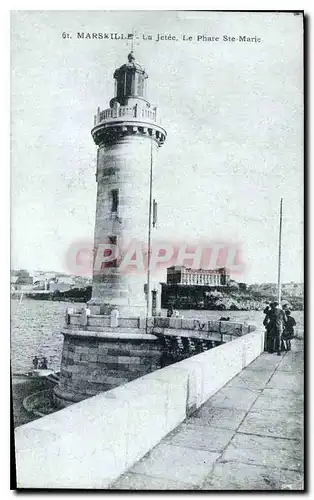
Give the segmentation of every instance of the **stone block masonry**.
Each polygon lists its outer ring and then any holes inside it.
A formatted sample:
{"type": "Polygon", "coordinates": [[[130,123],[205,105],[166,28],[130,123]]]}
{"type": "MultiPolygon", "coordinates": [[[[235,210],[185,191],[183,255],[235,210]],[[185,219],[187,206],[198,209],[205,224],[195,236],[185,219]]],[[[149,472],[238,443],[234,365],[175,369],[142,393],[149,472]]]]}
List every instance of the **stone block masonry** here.
{"type": "Polygon", "coordinates": [[[95,259],[93,269],[93,286],[91,304],[97,314],[109,313],[114,308],[118,308],[120,316],[129,317],[128,324],[134,326],[131,317],[145,316],[147,308],[145,289],[147,277],[145,272],[127,272],[121,268],[122,255],[131,242],[143,242],[148,230],[151,204],[151,168],[157,157],[157,151],[166,139],[166,132],[156,121],[156,108],[151,106],[145,97],[144,81],[147,77],[145,70],[137,63],[133,56],[114,73],[116,94],[110,101],[110,107],[102,111],[98,110],[91,133],[97,147],[97,196],[94,239],[95,259]],[[110,264],[105,260],[101,245],[109,241],[119,250],[110,264]]]}
{"type": "Polygon", "coordinates": [[[162,346],[160,340],[154,335],[106,333],[98,334],[96,338],[92,333],[81,331],[68,331],[64,336],[64,341],[59,384],[55,389],[55,402],[58,407],[63,407],[131,381],[160,368],[161,364],[162,346]]]}
{"type": "MultiPolygon", "coordinates": [[[[248,333],[250,327],[239,323],[210,321],[204,322],[192,319],[168,318],[154,317],[147,320],[148,327],[146,332],[146,318],[139,317],[129,318],[119,318],[119,326],[114,328],[109,326],[110,318],[104,315],[89,315],[85,324],[81,325],[80,314],[72,313],[62,332],[64,336],[64,341],[59,384],[55,389],[55,402],[58,407],[64,407],[133,380],[158,369],[205,350],[202,341],[206,344],[206,348],[212,348],[248,333]]],[[[250,344],[246,356],[255,355],[255,351],[250,354],[250,344]]]]}

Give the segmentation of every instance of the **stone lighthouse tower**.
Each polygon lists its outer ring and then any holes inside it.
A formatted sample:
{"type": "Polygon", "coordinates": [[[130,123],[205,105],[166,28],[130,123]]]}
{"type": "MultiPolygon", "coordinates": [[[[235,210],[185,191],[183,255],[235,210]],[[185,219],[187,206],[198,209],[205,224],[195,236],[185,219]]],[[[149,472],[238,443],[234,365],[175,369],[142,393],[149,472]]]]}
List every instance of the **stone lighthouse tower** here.
{"type": "Polygon", "coordinates": [[[97,196],[94,245],[93,293],[90,303],[90,315],[83,311],[67,311],[65,325],[62,331],[64,338],[59,383],[54,389],[54,398],[56,406],[63,407],[135,379],[160,367],[161,363],[162,347],[157,336],[150,333],[154,322],[147,307],[147,290],[145,286],[148,280],[147,269],[144,262],[141,270],[141,259],[148,247],[152,212],[152,173],[156,151],[165,141],[166,131],[157,124],[157,110],[146,100],[145,91],[147,75],[144,69],[137,63],[131,51],[127,62],[115,71],[115,95],[110,101],[110,107],[102,111],[98,109],[91,134],[98,148],[96,177],[97,185],[97,196]],[[135,269],[130,265],[123,268],[123,262],[131,263],[133,251],[137,254],[135,269]],[[119,321],[114,324],[113,315],[109,315],[113,309],[119,310],[119,321]]]}
{"type": "Polygon", "coordinates": [[[128,61],[114,72],[115,86],[115,95],[110,101],[110,107],[102,111],[98,108],[91,133],[98,148],[97,155],[97,196],[94,244],[93,291],[90,304],[93,313],[108,314],[114,308],[118,309],[122,317],[145,316],[147,312],[145,286],[147,279],[144,257],[147,243],[151,205],[151,168],[158,147],[162,145],[166,138],[166,131],[157,124],[157,108],[152,106],[146,98],[146,83],[148,76],[142,66],[136,62],[132,51],[128,56],[128,61]],[[133,253],[134,266],[130,261],[133,253]]]}

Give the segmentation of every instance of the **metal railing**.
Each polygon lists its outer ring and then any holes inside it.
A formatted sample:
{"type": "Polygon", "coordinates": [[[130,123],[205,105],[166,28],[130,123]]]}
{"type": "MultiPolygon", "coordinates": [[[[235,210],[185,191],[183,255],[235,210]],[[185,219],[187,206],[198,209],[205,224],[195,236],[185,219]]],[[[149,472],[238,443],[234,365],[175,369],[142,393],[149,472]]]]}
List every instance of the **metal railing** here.
{"type": "Polygon", "coordinates": [[[156,121],[156,107],[149,109],[140,106],[137,104],[133,106],[121,106],[114,108],[110,108],[100,111],[98,111],[94,118],[94,126],[106,120],[121,118],[126,117],[133,118],[146,119],[150,121],[156,121]]]}

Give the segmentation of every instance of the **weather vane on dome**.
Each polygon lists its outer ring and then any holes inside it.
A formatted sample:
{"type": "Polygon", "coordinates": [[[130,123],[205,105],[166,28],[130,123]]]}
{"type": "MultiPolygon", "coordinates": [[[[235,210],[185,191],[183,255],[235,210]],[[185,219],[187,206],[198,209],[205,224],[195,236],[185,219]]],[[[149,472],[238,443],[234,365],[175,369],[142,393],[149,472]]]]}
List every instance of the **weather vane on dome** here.
{"type": "Polygon", "coordinates": [[[132,28],[132,32],[131,47],[131,53],[133,53],[134,48],[134,44],[135,32],[134,27],[132,28]]]}
{"type": "Polygon", "coordinates": [[[134,45],[139,45],[138,39],[138,37],[135,29],[133,27],[132,30],[132,34],[131,32],[128,36],[128,38],[126,41],[130,52],[128,55],[128,59],[129,63],[133,63],[135,61],[134,50],[134,45]]]}

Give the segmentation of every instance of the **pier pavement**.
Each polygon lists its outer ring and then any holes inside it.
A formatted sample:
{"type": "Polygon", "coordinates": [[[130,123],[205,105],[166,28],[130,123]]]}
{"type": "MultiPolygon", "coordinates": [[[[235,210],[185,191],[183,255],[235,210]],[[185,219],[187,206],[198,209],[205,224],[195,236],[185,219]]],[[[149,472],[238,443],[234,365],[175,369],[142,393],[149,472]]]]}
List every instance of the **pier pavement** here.
{"type": "Polygon", "coordinates": [[[303,341],[294,340],[291,351],[279,356],[275,354],[264,353],[222,388],[191,416],[188,418],[131,468],[113,483],[110,489],[129,490],[304,490],[303,469],[303,384],[304,380],[303,353],[303,341]]]}

